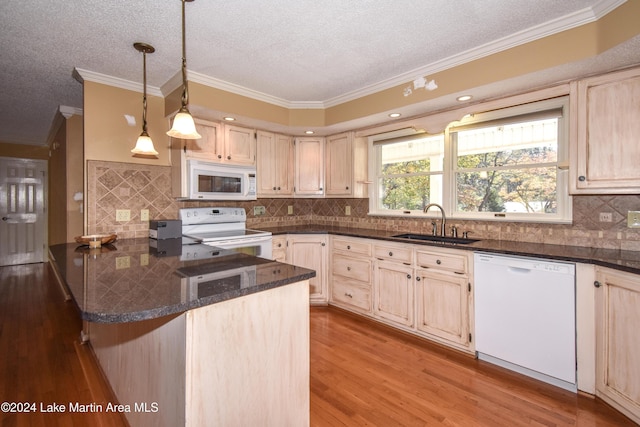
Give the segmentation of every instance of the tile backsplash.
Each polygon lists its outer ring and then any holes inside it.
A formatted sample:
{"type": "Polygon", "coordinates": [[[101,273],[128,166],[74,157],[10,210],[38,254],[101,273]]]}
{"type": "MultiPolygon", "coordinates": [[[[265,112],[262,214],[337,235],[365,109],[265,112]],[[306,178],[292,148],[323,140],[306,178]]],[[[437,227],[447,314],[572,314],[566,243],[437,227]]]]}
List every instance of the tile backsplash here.
{"type": "MultiPolygon", "coordinates": [[[[185,207],[210,206],[216,204],[211,202],[179,201],[172,198],[170,192],[171,167],[98,161],[88,161],[87,233],[105,233],[115,231],[121,238],[148,237],[148,222],[140,220],[140,210],[149,209],[151,219],[177,219],[178,209],[185,207]],[[130,221],[116,222],[115,209],[129,209],[131,213],[130,221]]],[[[573,196],[573,224],[555,224],[485,221],[463,221],[449,218],[448,223],[457,226],[460,231],[470,231],[470,237],[478,238],[559,244],[640,251],[640,229],[630,229],[626,227],[626,211],[631,210],[640,210],[640,195],[606,196],[573,196]],[[599,222],[600,212],[611,213],[612,222],[599,222]]],[[[431,228],[430,220],[416,218],[368,216],[368,199],[289,199],[261,199],[249,202],[224,202],[224,206],[237,206],[245,208],[247,213],[247,226],[253,228],[308,224],[312,223],[333,226],[346,226],[391,231],[429,233],[431,228]],[[264,206],[266,211],[264,215],[257,217],[253,214],[253,206],[264,206]],[[294,214],[287,213],[291,205],[294,214]],[[350,215],[345,214],[349,206],[350,215]]]]}

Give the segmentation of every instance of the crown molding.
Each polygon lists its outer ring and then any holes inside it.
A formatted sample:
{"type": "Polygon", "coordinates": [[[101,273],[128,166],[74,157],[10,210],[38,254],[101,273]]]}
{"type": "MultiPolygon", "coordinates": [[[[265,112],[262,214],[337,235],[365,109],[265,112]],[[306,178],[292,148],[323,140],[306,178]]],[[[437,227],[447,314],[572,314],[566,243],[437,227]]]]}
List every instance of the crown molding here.
{"type": "Polygon", "coordinates": [[[602,0],[593,6],[521,31],[519,32],[433,63],[427,66],[415,69],[385,80],[325,101],[325,107],[331,107],[412,81],[417,77],[426,76],[452,68],[521,45],[596,21],[623,4],[628,0],[602,0]]]}
{"type": "MultiPolygon", "coordinates": [[[[88,70],[78,68],[74,68],[73,76],[77,80],[82,83],[85,81],[89,81],[106,85],[136,92],[143,93],[144,89],[143,84],[103,74],[88,70]]],[[[161,90],[157,87],[147,85],[147,94],[154,96],[163,97],[161,90]]]]}
{"type": "Polygon", "coordinates": [[[74,115],[82,116],[83,114],[83,109],[79,108],[61,105],[59,107],[59,111],[65,119],[67,119],[74,115]]]}

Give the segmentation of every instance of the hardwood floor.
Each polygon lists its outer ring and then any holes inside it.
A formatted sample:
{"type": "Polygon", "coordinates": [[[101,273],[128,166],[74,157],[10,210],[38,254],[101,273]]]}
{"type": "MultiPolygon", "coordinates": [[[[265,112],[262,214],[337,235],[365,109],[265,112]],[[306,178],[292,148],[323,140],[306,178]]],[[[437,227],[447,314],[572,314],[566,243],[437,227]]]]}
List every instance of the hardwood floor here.
{"type": "MultiPolygon", "coordinates": [[[[599,400],[571,393],[522,376],[332,308],[311,308],[311,426],[423,426],[428,425],[467,426],[631,426],[635,424],[599,400]]],[[[120,415],[105,413],[41,413],[40,404],[62,403],[68,406],[70,402],[105,404],[109,401],[109,390],[102,380],[87,347],[78,343],[81,326],[74,304],[64,301],[53,274],[46,263],[0,268],[0,402],[35,402],[38,406],[38,412],[25,414],[0,412],[0,426],[126,426],[120,415]]]]}

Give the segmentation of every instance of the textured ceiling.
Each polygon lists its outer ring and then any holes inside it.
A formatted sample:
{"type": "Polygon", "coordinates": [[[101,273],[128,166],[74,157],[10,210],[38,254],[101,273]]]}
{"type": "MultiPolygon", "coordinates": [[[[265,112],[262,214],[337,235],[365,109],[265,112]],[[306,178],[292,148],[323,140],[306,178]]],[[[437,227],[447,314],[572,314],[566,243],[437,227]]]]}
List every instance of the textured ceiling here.
{"type": "MultiPolygon", "coordinates": [[[[328,104],[349,94],[392,81],[396,78],[501,40],[509,40],[532,28],[549,26],[552,22],[576,22],[590,17],[619,0],[363,0],[356,2],[340,0],[236,0],[228,2],[198,0],[187,4],[187,54],[189,70],[290,103],[316,102],[328,104]]],[[[137,83],[142,81],[142,57],[131,45],[137,40],[152,44],[157,50],[147,58],[148,85],[159,89],[179,71],[181,53],[180,34],[180,0],[132,0],[125,2],[110,0],[5,0],[0,5],[1,39],[0,78],[0,141],[33,144],[44,144],[59,105],[82,108],[82,87],[72,76],[74,67],[137,83]]]]}

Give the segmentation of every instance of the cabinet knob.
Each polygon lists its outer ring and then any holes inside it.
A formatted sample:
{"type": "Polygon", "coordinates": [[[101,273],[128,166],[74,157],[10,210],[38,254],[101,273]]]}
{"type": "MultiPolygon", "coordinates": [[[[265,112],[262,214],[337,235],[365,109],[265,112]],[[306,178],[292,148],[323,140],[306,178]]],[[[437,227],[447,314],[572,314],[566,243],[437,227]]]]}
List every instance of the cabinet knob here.
{"type": "Polygon", "coordinates": [[[349,267],[351,266],[347,267],[347,271],[351,271],[351,267],[349,267]]]}
{"type": "Polygon", "coordinates": [[[217,158],[220,159],[223,157],[220,155],[218,155],[217,158]]]}
{"type": "Polygon", "coordinates": [[[320,186],[319,191],[323,191],[323,188],[321,187],[320,186]]]}
{"type": "Polygon", "coordinates": [[[348,190],[349,190],[349,186],[346,186],[345,189],[348,190]]]}
{"type": "Polygon", "coordinates": [[[437,259],[436,262],[436,264],[440,265],[442,263],[441,260],[437,259]]]}
{"type": "Polygon", "coordinates": [[[601,283],[598,281],[594,281],[594,286],[597,288],[601,287],[601,283]]]}
{"type": "Polygon", "coordinates": [[[421,279],[420,275],[419,277],[418,275],[416,278],[416,281],[420,281],[421,279]]]}
{"type": "Polygon", "coordinates": [[[277,246],[279,247],[282,247],[282,244],[280,243],[279,242],[277,246]]]}
{"type": "Polygon", "coordinates": [[[274,192],[276,189],[275,185],[273,188],[274,192]]]}
{"type": "Polygon", "coordinates": [[[227,156],[227,160],[231,160],[231,156],[227,156]]]}
{"type": "Polygon", "coordinates": [[[282,187],[277,187],[277,190],[280,190],[281,188],[282,187]]]}
{"type": "Polygon", "coordinates": [[[325,244],[324,242],[320,244],[322,245],[320,246],[323,246],[324,248],[325,244]]]}
{"type": "Polygon", "coordinates": [[[407,274],[407,279],[411,279],[411,275],[409,274],[407,274]]]}
{"type": "Polygon", "coordinates": [[[389,256],[393,256],[393,252],[390,251],[388,254],[389,256]]]}
{"type": "Polygon", "coordinates": [[[578,180],[582,182],[586,181],[586,177],[584,176],[580,176],[579,175],[578,180]]]}
{"type": "Polygon", "coordinates": [[[350,250],[351,248],[350,244],[349,246],[348,244],[347,249],[350,250]]]}

